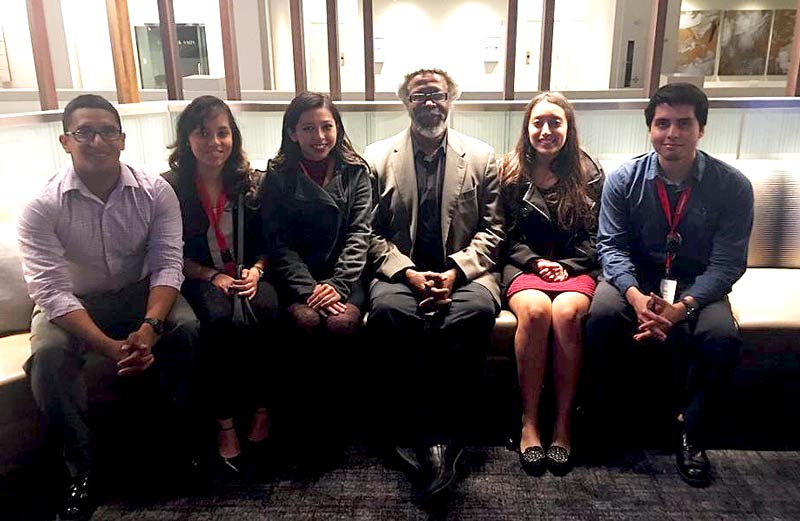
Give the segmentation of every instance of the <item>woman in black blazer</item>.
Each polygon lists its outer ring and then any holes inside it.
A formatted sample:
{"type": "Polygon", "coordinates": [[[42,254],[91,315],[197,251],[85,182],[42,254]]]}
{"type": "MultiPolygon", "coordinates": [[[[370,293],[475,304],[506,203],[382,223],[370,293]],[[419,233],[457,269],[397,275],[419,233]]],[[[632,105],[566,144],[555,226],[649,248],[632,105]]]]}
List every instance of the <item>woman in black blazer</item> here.
{"type": "Polygon", "coordinates": [[[285,309],[293,326],[308,335],[323,331],[341,335],[352,333],[360,321],[361,311],[365,298],[360,276],[365,265],[370,232],[371,188],[368,169],[364,161],[354,150],[344,130],[340,115],[328,96],[306,91],[294,98],[284,115],[282,143],[277,156],[270,161],[261,192],[261,203],[270,269],[281,298],[281,307],[285,309]]]}
{"type": "Polygon", "coordinates": [[[570,467],[570,420],[581,360],[581,318],[587,312],[599,272],[596,256],[595,245],[600,194],[604,177],[602,170],[579,146],[573,108],[562,94],[546,92],[535,97],[527,107],[517,148],[502,160],[500,171],[507,228],[507,262],[503,274],[508,305],[519,321],[515,336],[515,349],[523,409],[519,448],[521,466],[531,474],[541,473],[547,464],[555,473],[564,472],[570,467]],[[538,418],[539,399],[548,355],[548,339],[552,335],[556,414],[551,443],[547,451],[543,450],[538,418]]]}
{"type": "MultiPolygon", "coordinates": [[[[327,95],[306,91],[294,98],[284,114],[280,151],[269,163],[260,196],[271,277],[277,287],[285,326],[288,330],[287,343],[283,347],[287,397],[297,400],[292,410],[300,412],[295,425],[301,431],[294,437],[299,444],[304,434],[315,436],[315,428],[336,425],[337,400],[349,379],[344,375],[351,364],[343,363],[347,351],[352,350],[354,341],[353,333],[360,324],[365,297],[361,276],[365,265],[371,226],[372,195],[368,166],[354,150],[345,132],[340,114],[327,95]]],[[[329,429],[317,434],[330,444],[336,429],[329,429]]],[[[323,449],[315,451],[316,456],[327,451],[323,449]]]]}
{"type": "Polygon", "coordinates": [[[266,263],[257,194],[261,173],[251,169],[242,148],[242,136],[230,109],[222,100],[212,96],[201,96],[192,101],[180,115],[177,124],[177,138],[169,159],[171,170],[163,175],[177,193],[183,217],[184,269],[185,281],[181,290],[200,319],[203,350],[200,357],[203,399],[210,403],[219,427],[217,443],[219,454],[226,469],[239,472],[241,448],[233,420],[238,401],[244,401],[252,414],[246,438],[253,448],[267,438],[270,420],[266,406],[266,387],[262,382],[267,364],[265,340],[277,315],[277,295],[273,286],[263,277],[266,263]],[[235,295],[247,297],[259,322],[257,328],[233,325],[232,320],[232,301],[235,295]],[[238,244],[238,214],[244,212],[244,244],[238,244]],[[237,251],[244,248],[244,269],[238,277],[236,271],[237,251]],[[246,395],[243,400],[236,390],[245,386],[246,395]]]}

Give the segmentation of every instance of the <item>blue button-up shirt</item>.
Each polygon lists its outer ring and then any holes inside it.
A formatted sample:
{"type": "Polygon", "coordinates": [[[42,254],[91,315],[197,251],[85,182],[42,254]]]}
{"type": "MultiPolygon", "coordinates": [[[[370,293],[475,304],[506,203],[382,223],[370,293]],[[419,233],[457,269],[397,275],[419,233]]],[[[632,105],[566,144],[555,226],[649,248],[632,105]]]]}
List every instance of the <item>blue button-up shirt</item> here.
{"type": "MultiPolygon", "coordinates": [[[[698,150],[692,173],[692,192],[686,209],[677,229],[682,238],[682,244],[672,264],[671,275],[678,280],[678,296],[693,296],[701,306],[723,298],[746,269],[748,244],[753,221],[753,190],[750,182],[740,171],[698,150]]],[[[607,178],[602,194],[597,245],[598,256],[602,265],[604,277],[623,294],[634,285],[644,292],[658,291],[658,283],[665,273],[665,244],[669,227],[659,200],[655,181],[660,172],[657,153],[651,152],[625,163],[607,178]]]]}

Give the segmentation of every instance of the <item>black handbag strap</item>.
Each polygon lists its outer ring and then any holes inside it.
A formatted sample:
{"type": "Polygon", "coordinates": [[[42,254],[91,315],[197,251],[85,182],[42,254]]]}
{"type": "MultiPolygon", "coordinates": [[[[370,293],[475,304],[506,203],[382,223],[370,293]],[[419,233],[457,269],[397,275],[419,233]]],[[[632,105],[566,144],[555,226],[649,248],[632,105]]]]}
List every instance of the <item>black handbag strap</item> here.
{"type": "Polygon", "coordinates": [[[241,192],[238,197],[238,201],[237,218],[238,222],[237,237],[238,242],[237,246],[237,264],[243,265],[244,255],[244,214],[245,210],[244,205],[244,196],[241,192]]]}

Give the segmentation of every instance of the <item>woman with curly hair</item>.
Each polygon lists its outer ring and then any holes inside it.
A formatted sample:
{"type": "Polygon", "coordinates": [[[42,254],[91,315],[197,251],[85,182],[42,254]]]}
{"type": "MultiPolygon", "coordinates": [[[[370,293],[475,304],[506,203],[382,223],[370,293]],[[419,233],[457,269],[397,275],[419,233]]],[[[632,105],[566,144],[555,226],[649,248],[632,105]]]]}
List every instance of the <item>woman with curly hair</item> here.
{"type": "Polygon", "coordinates": [[[242,450],[234,422],[239,402],[247,402],[249,417],[246,439],[253,449],[267,438],[270,420],[267,408],[265,384],[256,382],[263,378],[267,363],[265,333],[274,322],[277,311],[277,296],[274,287],[262,276],[267,268],[257,194],[261,172],[251,169],[242,147],[242,135],[229,108],[222,100],[212,96],[202,96],[193,100],[180,114],[177,124],[177,138],[168,162],[172,170],[163,174],[178,196],[183,217],[184,263],[185,281],[181,291],[193,307],[201,323],[203,351],[200,358],[203,394],[209,401],[218,424],[217,448],[224,467],[237,473],[240,468],[242,450]],[[234,324],[232,310],[233,298],[246,297],[258,321],[257,327],[234,324]],[[239,212],[244,212],[243,244],[239,244],[239,212]],[[236,258],[241,248],[245,268],[237,273],[236,258]],[[244,387],[244,400],[238,387],[244,387]]]}
{"type": "Polygon", "coordinates": [[[523,411],[518,450],[523,469],[532,474],[540,474],[548,465],[554,473],[567,471],[570,460],[570,420],[581,361],[581,319],[587,312],[599,272],[595,249],[597,214],[603,178],[602,170],[579,146],[574,111],[567,99],[559,93],[545,92],[536,96],[527,106],[520,138],[515,150],[504,156],[500,170],[508,230],[507,261],[503,274],[508,305],[519,321],[514,342],[523,411]],[[547,451],[543,449],[539,423],[539,404],[551,335],[556,406],[552,441],[547,451]]]}

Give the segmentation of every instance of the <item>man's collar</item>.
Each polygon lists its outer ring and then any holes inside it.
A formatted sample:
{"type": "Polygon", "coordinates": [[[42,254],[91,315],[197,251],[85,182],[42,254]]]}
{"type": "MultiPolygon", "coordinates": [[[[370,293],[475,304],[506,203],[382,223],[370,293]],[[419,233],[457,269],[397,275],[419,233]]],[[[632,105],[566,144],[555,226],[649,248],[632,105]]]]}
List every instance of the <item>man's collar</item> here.
{"type": "Polygon", "coordinates": [[[414,132],[409,129],[414,155],[416,157],[420,153],[422,153],[424,159],[430,160],[440,154],[445,155],[446,153],[448,131],[446,129],[440,143],[439,144],[432,154],[428,155],[424,153],[418,141],[417,137],[414,132]]]}
{"type": "MultiPolygon", "coordinates": [[[[671,185],[682,186],[687,181],[685,180],[679,183],[670,180],[665,174],[658,159],[658,154],[653,151],[653,160],[650,168],[646,175],[646,179],[654,179],[658,177],[662,178],[666,184],[671,185]]],[[[689,176],[685,179],[693,179],[698,182],[702,181],[704,169],[705,169],[706,161],[705,155],[699,149],[696,154],[692,166],[690,167],[689,176]]]]}
{"type": "MultiPolygon", "coordinates": [[[[90,190],[81,179],[73,166],[69,164],[64,182],[63,194],[73,190],[77,190],[87,196],[93,193],[90,190]]],[[[130,168],[123,163],[120,163],[120,176],[117,186],[127,187],[126,186],[138,187],[139,184],[130,168]]]]}

